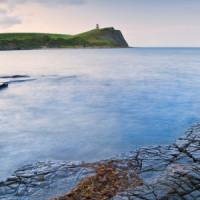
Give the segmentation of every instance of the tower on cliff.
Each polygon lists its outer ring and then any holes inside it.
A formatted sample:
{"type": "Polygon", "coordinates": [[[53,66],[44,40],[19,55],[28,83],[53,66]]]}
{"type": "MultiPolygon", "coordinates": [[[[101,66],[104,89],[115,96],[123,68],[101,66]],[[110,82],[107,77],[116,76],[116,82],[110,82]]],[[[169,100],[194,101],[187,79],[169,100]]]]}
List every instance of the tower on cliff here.
{"type": "Polygon", "coordinates": [[[100,29],[99,24],[96,24],[96,29],[99,30],[100,29]]]}

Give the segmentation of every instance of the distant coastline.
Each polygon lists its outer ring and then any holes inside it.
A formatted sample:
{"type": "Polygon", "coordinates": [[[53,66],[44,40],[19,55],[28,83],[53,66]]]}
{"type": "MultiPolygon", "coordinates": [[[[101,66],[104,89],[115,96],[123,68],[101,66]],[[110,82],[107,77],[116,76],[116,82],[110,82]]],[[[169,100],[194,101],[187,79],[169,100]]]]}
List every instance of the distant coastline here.
{"type": "Polygon", "coordinates": [[[0,50],[23,50],[44,49],[54,49],[67,48],[71,49],[90,48],[128,48],[129,46],[120,30],[117,30],[112,27],[108,27],[110,28],[96,29],[75,35],[54,34],[44,33],[0,33],[0,50]]]}

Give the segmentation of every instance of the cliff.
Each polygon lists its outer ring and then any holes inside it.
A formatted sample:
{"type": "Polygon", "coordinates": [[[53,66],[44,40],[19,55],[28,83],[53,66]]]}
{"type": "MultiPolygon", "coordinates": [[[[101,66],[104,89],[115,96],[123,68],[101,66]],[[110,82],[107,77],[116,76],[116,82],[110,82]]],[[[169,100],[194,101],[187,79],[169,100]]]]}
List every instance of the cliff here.
{"type": "Polygon", "coordinates": [[[86,32],[75,35],[54,34],[42,33],[0,33],[0,50],[20,50],[31,49],[54,48],[127,48],[128,45],[122,34],[120,30],[116,30],[112,27],[110,28],[96,29],[86,32]]]}

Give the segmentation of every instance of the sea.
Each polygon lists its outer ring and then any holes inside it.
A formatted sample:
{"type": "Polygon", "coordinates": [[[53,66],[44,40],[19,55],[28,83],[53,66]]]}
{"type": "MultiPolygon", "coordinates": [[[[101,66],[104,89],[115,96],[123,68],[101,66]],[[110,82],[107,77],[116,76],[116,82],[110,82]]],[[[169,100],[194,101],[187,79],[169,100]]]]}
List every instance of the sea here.
{"type": "Polygon", "coordinates": [[[132,151],[142,146],[161,145],[171,144],[191,126],[200,121],[200,48],[128,48],[126,49],[64,49],[17,51],[0,51],[0,82],[9,82],[9,87],[0,91],[0,180],[10,176],[16,170],[24,165],[40,161],[54,160],[83,161],[91,162],[102,159],[106,159],[122,153],[132,151]],[[30,77],[22,77],[14,78],[13,75],[25,75],[30,77]]]}

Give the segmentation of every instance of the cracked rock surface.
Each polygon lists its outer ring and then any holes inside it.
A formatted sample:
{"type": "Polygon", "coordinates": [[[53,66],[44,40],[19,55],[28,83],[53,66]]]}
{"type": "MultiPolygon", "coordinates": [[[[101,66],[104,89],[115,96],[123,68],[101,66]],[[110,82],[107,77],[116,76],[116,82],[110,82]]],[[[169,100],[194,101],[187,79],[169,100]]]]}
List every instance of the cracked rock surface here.
{"type": "Polygon", "coordinates": [[[140,169],[140,175],[144,182],[143,186],[128,190],[121,193],[112,199],[115,200],[133,200],[131,199],[138,200],[196,200],[200,199],[200,132],[200,124],[194,126],[186,132],[185,136],[179,139],[178,139],[176,143],[170,146],[162,147],[158,147],[143,149],[138,150],[137,155],[137,159],[139,160],[141,168],[140,169]]]}
{"type": "Polygon", "coordinates": [[[5,182],[0,182],[0,199],[3,200],[43,200],[47,199],[63,194],[68,190],[70,190],[77,185],[77,183],[85,177],[94,174],[93,169],[81,167],[81,163],[61,162],[52,162],[39,162],[33,165],[28,165],[16,171],[13,176],[8,178],[5,182]]]}
{"type": "Polygon", "coordinates": [[[103,163],[107,163],[111,160],[115,162],[119,170],[127,171],[128,174],[136,173],[143,181],[143,185],[133,188],[129,188],[119,193],[111,200],[180,200],[196,200],[200,199],[200,124],[197,124],[187,131],[184,136],[177,140],[175,144],[164,146],[156,146],[138,149],[138,150],[109,160],[101,161],[94,163],[88,163],[54,162],[40,162],[33,165],[28,165],[16,171],[13,176],[9,178],[5,181],[0,183],[0,199],[15,200],[45,200],[60,196],[72,190],[80,181],[89,176],[93,176],[95,172],[93,166],[103,163]]]}

